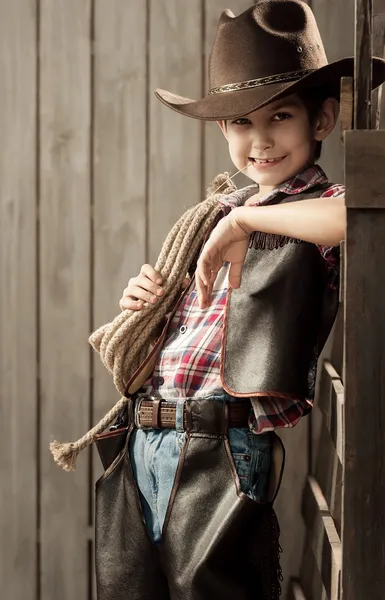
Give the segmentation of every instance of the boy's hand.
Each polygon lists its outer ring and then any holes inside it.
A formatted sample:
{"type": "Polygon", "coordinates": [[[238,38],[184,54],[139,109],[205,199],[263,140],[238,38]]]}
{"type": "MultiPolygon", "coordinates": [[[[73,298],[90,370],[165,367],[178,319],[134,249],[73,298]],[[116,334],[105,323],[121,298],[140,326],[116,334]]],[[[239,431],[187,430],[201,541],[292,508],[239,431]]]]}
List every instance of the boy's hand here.
{"type": "Polygon", "coordinates": [[[217,275],[224,262],[230,262],[229,279],[229,283],[232,288],[236,288],[240,287],[242,270],[248,247],[249,239],[249,232],[242,228],[236,217],[236,208],[229,215],[220,220],[212,232],[202,251],[197,263],[196,276],[196,284],[198,296],[198,301],[200,309],[207,308],[210,304],[212,289],[217,275]]]}
{"type": "MultiPolygon", "coordinates": [[[[127,309],[132,310],[139,310],[143,307],[144,303],[148,303],[155,304],[164,293],[163,282],[161,277],[150,264],[146,264],[141,267],[141,271],[137,277],[131,278],[128,282],[128,286],[124,289],[122,297],[119,302],[119,305],[122,311],[127,309]]],[[[183,284],[184,289],[188,284],[190,279],[186,278],[183,284]]]]}
{"type": "Polygon", "coordinates": [[[164,291],[162,287],[162,278],[151,265],[145,263],[142,267],[138,276],[130,279],[126,288],[124,289],[122,297],[119,302],[120,310],[140,310],[143,306],[145,302],[153,304],[157,302],[159,297],[163,295],[164,291]]]}

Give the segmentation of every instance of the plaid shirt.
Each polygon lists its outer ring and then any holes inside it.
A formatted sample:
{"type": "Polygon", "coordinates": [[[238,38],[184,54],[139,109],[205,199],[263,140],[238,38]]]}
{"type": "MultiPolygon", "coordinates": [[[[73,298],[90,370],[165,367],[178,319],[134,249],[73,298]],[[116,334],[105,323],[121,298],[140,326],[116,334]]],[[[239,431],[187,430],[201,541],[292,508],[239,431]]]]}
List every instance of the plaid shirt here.
{"type": "MultiPolygon", "coordinates": [[[[180,398],[194,398],[223,393],[220,377],[220,364],[224,315],[228,286],[228,264],[225,263],[219,272],[214,285],[211,305],[202,311],[198,305],[194,278],[171,320],[165,341],[152,377],[146,384],[146,392],[158,395],[167,400],[174,400],[180,398]]],[[[306,409],[307,403],[303,401],[273,397],[254,398],[254,410],[250,413],[249,426],[254,433],[260,433],[280,427],[292,427],[297,424],[306,409]]],[[[319,165],[313,165],[268,194],[263,200],[254,204],[264,204],[279,191],[288,194],[297,194],[317,184],[327,182],[327,177],[319,165]]],[[[339,248],[319,246],[319,250],[325,259],[329,277],[329,286],[337,286],[339,248]]],[[[245,201],[245,194],[240,191],[228,197],[224,196],[221,202],[228,212],[245,201]]],[[[323,193],[321,197],[335,197],[344,195],[344,186],[331,184],[329,188],[323,193]]],[[[256,193],[258,186],[250,186],[248,196],[256,193]]]]}

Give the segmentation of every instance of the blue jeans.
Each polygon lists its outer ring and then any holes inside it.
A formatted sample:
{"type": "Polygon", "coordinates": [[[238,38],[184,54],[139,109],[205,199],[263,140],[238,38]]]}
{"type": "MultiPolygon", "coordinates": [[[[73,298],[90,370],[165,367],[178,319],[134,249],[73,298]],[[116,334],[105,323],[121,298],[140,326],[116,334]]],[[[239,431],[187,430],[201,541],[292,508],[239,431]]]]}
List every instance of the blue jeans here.
{"type": "MultiPolygon", "coordinates": [[[[134,476],[139,490],[139,494],[146,524],[154,543],[158,543],[161,538],[162,530],[180,456],[186,433],[183,430],[183,400],[177,402],[177,429],[148,430],[134,429],[130,441],[130,457],[134,476]]],[[[250,497],[259,502],[263,501],[266,493],[271,457],[271,438],[269,433],[257,435],[250,432],[249,428],[228,428],[228,438],[236,470],[239,478],[241,490],[250,497]]],[[[236,401],[236,399],[224,392],[223,395],[213,396],[213,401],[236,401]]]]}

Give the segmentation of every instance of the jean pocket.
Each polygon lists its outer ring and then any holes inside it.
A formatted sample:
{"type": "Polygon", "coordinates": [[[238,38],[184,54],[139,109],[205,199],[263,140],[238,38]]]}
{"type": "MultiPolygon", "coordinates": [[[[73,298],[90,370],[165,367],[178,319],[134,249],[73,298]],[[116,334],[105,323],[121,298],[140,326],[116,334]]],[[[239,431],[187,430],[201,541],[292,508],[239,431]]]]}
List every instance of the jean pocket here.
{"type": "Polygon", "coordinates": [[[229,439],[232,456],[242,492],[252,499],[260,503],[264,501],[266,497],[270,467],[270,440],[267,435],[257,436],[246,429],[234,429],[229,432],[229,439]]]}
{"type": "Polygon", "coordinates": [[[250,487],[251,465],[252,460],[250,454],[234,452],[232,452],[232,455],[234,463],[240,483],[242,491],[246,490],[250,487]]]}
{"type": "Polygon", "coordinates": [[[256,449],[255,465],[249,492],[248,495],[254,500],[261,503],[265,501],[266,499],[269,477],[271,462],[271,457],[270,453],[256,449]]]}

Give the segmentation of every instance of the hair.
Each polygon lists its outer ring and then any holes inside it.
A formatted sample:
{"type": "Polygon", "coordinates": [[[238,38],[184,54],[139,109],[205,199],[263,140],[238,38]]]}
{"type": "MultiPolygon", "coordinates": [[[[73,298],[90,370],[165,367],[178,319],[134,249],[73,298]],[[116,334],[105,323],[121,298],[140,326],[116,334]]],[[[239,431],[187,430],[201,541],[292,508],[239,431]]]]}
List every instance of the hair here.
{"type": "MultiPolygon", "coordinates": [[[[339,102],[339,93],[335,86],[323,85],[301,90],[302,91],[297,92],[297,95],[303,103],[307,111],[311,126],[315,121],[326,99],[331,97],[337,99],[339,102]]],[[[320,158],[322,149],[322,141],[317,141],[314,154],[314,161],[316,161],[320,158]]]]}

